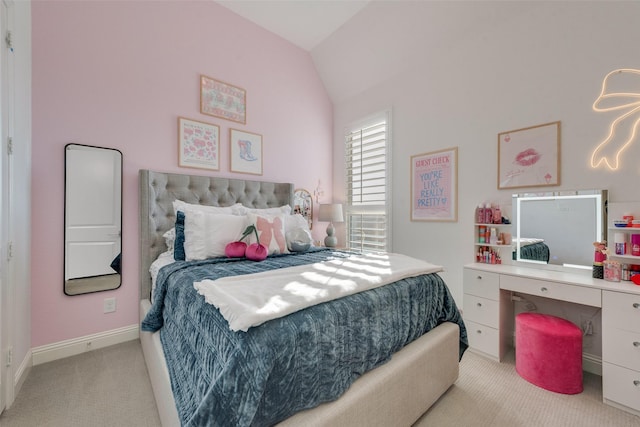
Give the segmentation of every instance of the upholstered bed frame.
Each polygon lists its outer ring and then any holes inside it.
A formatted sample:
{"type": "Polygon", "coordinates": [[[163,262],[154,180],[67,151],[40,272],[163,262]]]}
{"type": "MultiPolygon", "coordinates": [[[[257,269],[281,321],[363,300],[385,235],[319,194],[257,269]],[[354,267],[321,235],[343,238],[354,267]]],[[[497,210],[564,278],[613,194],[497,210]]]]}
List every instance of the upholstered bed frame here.
{"type": "MultiPolygon", "coordinates": [[[[458,378],[459,327],[451,323],[444,323],[395,354],[389,362],[361,376],[340,399],[297,414],[279,424],[285,426],[366,425],[371,426],[412,425],[458,378]]],[[[140,321],[150,308],[151,279],[148,268],[158,255],[167,250],[163,234],[174,226],[175,219],[172,203],[175,199],[202,205],[225,206],[241,203],[247,207],[264,208],[290,204],[293,197],[293,184],[232,179],[139,170],[140,232],[140,321]]],[[[140,331],[140,338],[158,409],[163,426],[178,426],[179,422],[159,334],[140,331]]]]}

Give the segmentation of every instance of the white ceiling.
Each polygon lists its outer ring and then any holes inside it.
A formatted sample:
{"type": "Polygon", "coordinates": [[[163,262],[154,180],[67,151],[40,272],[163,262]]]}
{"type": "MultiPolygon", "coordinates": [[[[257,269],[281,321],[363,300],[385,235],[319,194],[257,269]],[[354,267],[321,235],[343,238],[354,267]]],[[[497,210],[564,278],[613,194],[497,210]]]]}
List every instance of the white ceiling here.
{"type": "Polygon", "coordinates": [[[324,40],[368,4],[370,0],[220,0],[216,2],[239,15],[280,36],[305,50],[310,51],[324,40]]]}

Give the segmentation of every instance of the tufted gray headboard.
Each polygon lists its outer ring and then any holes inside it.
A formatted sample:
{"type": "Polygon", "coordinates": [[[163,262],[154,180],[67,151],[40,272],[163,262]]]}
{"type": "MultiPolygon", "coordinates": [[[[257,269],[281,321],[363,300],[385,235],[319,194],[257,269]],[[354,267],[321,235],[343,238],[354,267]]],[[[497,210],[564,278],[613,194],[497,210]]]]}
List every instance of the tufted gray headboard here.
{"type": "Polygon", "coordinates": [[[294,185],[290,183],[277,183],[181,174],[157,172],[148,170],[139,170],[139,181],[140,275],[140,299],[149,299],[151,290],[151,278],[149,272],[149,267],[159,254],[167,250],[163,234],[174,226],[175,218],[172,202],[177,199],[194,204],[217,206],[228,206],[239,203],[252,208],[276,207],[288,204],[292,206],[294,185]]]}

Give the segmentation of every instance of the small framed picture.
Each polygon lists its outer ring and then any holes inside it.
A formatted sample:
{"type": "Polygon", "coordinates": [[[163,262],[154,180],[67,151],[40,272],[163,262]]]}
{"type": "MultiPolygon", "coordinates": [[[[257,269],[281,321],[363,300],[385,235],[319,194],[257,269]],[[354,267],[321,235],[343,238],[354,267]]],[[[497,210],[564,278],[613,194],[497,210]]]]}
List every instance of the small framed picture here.
{"type": "Polygon", "coordinates": [[[560,185],[560,142],[560,121],[556,121],[526,128],[503,132],[498,134],[498,189],[555,186],[560,185]]]}
{"type": "Polygon", "coordinates": [[[247,132],[235,129],[230,129],[230,170],[233,172],[245,173],[249,174],[262,175],[262,160],[263,156],[262,147],[262,135],[247,132]]]}
{"type": "Polygon", "coordinates": [[[201,74],[200,80],[201,92],[200,100],[201,104],[200,109],[201,113],[212,116],[244,124],[246,123],[246,90],[201,74]]]}
{"type": "Polygon", "coordinates": [[[179,140],[179,166],[212,170],[219,170],[219,150],[220,146],[219,137],[220,134],[218,126],[207,123],[180,117],[178,118],[179,140]]]}

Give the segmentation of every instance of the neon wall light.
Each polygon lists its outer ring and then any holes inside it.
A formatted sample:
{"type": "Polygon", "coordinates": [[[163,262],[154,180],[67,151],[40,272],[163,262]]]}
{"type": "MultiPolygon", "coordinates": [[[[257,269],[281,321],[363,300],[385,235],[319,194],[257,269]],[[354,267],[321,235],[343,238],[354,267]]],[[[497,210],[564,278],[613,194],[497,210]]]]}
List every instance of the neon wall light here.
{"type": "Polygon", "coordinates": [[[617,170],[620,165],[620,158],[623,152],[635,138],[640,120],[640,86],[640,70],[632,69],[617,69],[607,74],[603,80],[601,93],[592,106],[595,112],[603,112],[620,111],[621,115],[611,122],[608,136],[593,150],[591,158],[591,166],[595,168],[603,165],[612,170],[617,170]],[[632,85],[638,88],[638,92],[627,92],[618,90],[618,87],[628,87],[632,85]]]}

